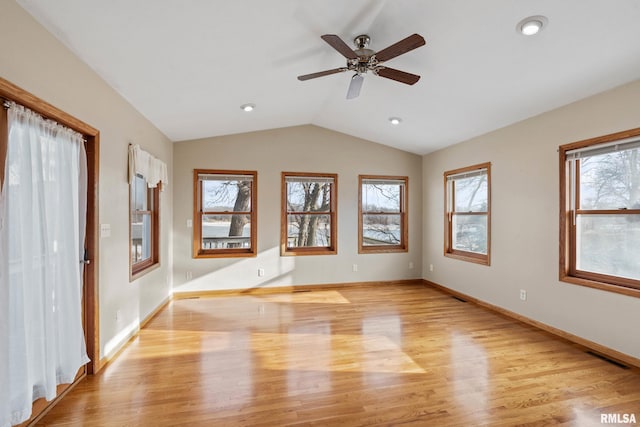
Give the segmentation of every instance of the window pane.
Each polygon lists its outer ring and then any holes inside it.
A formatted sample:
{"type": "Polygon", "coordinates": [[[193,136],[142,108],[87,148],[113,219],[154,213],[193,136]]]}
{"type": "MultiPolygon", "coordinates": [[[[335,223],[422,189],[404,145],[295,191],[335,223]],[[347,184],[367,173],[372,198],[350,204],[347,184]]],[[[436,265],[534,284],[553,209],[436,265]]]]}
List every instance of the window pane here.
{"type": "Polygon", "coordinates": [[[452,249],[483,254],[487,254],[487,215],[462,215],[458,214],[453,216],[452,233],[452,249]]]}
{"type": "Polygon", "coordinates": [[[400,212],[400,203],[401,185],[397,184],[363,184],[362,189],[362,208],[363,212],[400,212]]]}
{"type": "Polygon", "coordinates": [[[329,247],[331,243],[331,234],[330,215],[325,214],[315,215],[301,214],[303,215],[287,215],[287,247],[329,247]]]}
{"type": "Polygon", "coordinates": [[[576,266],[578,270],[604,274],[640,280],[640,219],[640,215],[579,215],[577,219],[576,234],[576,266]]]}
{"type": "Polygon", "coordinates": [[[221,214],[217,215],[202,215],[202,249],[250,248],[250,234],[251,230],[250,215],[228,214],[221,214]]]}
{"type": "Polygon", "coordinates": [[[147,203],[148,199],[147,195],[149,190],[145,179],[138,175],[135,176],[133,183],[133,187],[131,193],[131,205],[133,210],[142,211],[149,210],[147,203]]]}
{"type": "Polygon", "coordinates": [[[628,150],[587,157],[580,160],[580,209],[617,209],[621,208],[640,209],[640,149],[636,148],[628,150]]]}
{"type": "Polygon", "coordinates": [[[203,212],[232,212],[234,211],[247,212],[251,210],[251,180],[244,181],[239,179],[223,180],[214,180],[210,179],[202,181],[202,202],[203,212]]]}
{"type": "Polygon", "coordinates": [[[149,259],[151,256],[151,214],[132,213],[131,218],[132,218],[131,227],[131,242],[132,248],[131,252],[132,262],[135,263],[149,259]]]}
{"type": "Polygon", "coordinates": [[[401,215],[363,215],[363,228],[362,243],[364,246],[379,245],[399,245],[401,242],[401,215]]]}
{"type": "Polygon", "coordinates": [[[488,206],[488,188],[487,177],[486,173],[481,175],[464,178],[458,178],[453,181],[455,202],[455,212],[487,212],[488,206]]]}
{"type": "Polygon", "coordinates": [[[326,181],[314,182],[308,180],[301,182],[295,182],[287,181],[286,185],[287,191],[287,210],[290,212],[330,212],[331,190],[332,184],[326,181]]]}

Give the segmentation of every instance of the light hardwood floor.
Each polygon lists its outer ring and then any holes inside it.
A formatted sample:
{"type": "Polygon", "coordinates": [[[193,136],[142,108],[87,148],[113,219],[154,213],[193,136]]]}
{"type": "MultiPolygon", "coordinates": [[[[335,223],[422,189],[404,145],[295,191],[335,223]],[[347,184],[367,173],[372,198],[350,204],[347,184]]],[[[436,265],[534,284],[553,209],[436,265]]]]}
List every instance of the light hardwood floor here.
{"type": "Polygon", "coordinates": [[[373,286],[258,296],[240,296],[175,300],[146,326],[139,335],[102,373],[81,383],[37,425],[112,426],[326,426],[400,425],[427,426],[496,426],[533,425],[600,426],[600,413],[634,414],[640,422],[640,373],[606,362],[561,339],[423,285],[373,286]]]}

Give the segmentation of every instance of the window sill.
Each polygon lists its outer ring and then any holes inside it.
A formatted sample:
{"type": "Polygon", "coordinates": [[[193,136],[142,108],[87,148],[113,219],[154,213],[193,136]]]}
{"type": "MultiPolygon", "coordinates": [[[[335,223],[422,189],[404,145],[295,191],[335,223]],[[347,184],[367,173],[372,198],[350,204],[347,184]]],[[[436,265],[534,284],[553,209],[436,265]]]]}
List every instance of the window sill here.
{"type": "Polygon", "coordinates": [[[486,266],[490,266],[490,261],[488,256],[477,255],[473,254],[469,254],[462,252],[457,252],[453,253],[449,252],[445,252],[444,255],[446,257],[469,262],[486,266]]]}
{"type": "Polygon", "coordinates": [[[228,250],[220,251],[204,251],[196,252],[193,257],[195,259],[218,258],[235,258],[252,257],[256,257],[256,252],[252,250],[242,250],[238,251],[228,250]]]}
{"type": "Polygon", "coordinates": [[[360,247],[358,251],[359,254],[380,253],[399,253],[408,252],[408,247],[394,246],[387,247],[381,246],[371,246],[369,247],[360,247]]]}
{"type": "Polygon", "coordinates": [[[293,249],[285,248],[281,250],[281,256],[296,256],[319,255],[337,255],[337,249],[333,248],[295,248],[293,249]]]}
{"type": "Polygon", "coordinates": [[[562,282],[588,287],[601,290],[625,295],[640,298],[640,289],[618,285],[581,278],[561,273],[559,280],[562,282]]]}
{"type": "Polygon", "coordinates": [[[160,262],[155,262],[155,263],[148,266],[141,270],[134,273],[130,270],[129,282],[132,282],[140,278],[148,273],[157,269],[160,267],[160,262]]]}

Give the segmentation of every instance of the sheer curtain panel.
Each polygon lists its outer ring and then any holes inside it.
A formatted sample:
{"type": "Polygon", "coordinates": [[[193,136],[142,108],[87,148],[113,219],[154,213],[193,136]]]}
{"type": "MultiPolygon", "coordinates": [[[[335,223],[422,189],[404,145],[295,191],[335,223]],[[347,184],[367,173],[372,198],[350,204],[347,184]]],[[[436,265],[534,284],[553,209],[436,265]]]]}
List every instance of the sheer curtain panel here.
{"type": "Polygon", "coordinates": [[[8,146],[4,179],[0,195],[0,288],[2,292],[0,303],[0,356],[0,426],[4,427],[20,423],[30,417],[33,401],[42,397],[50,400],[55,397],[57,385],[73,382],[78,370],[89,361],[86,352],[82,322],[82,279],[80,262],[84,251],[82,242],[85,207],[80,205],[81,194],[86,194],[86,184],[83,180],[83,141],[81,135],[44,118],[19,105],[11,104],[8,111],[8,146]]]}

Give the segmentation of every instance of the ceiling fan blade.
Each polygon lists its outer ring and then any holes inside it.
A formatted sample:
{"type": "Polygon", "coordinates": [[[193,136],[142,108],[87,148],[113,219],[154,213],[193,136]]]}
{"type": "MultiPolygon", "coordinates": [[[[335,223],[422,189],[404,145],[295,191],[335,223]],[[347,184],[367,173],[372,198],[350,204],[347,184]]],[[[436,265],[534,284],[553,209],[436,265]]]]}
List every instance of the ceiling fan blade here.
{"type": "Polygon", "coordinates": [[[376,75],[383,77],[406,84],[411,85],[415,84],[420,78],[420,76],[395,69],[386,67],[381,67],[376,70],[376,75]]]}
{"type": "Polygon", "coordinates": [[[376,53],[375,56],[378,61],[383,62],[391,59],[415,49],[422,46],[426,44],[426,43],[423,37],[417,34],[414,34],[376,53]]]}
{"type": "Polygon", "coordinates": [[[355,74],[351,79],[347,94],[346,99],[353,99],[359,96],[362,85],[365,77],[360,74],[355,74]]]}
{"type": "Polygon", "coordinates": [[[298,76],[298,80],[303,81],[325,76],[337,73],[346,71],[348,69],[345,67],[341,67],[339,68],[333,69],[304,75],[298,76]]]}
{"type": "Polygon", "coordinates": [[[357,55],[339,36],[332,34],[321,35],[321,38],[341,54],[348,59],[358,59],[357,55]]]}

